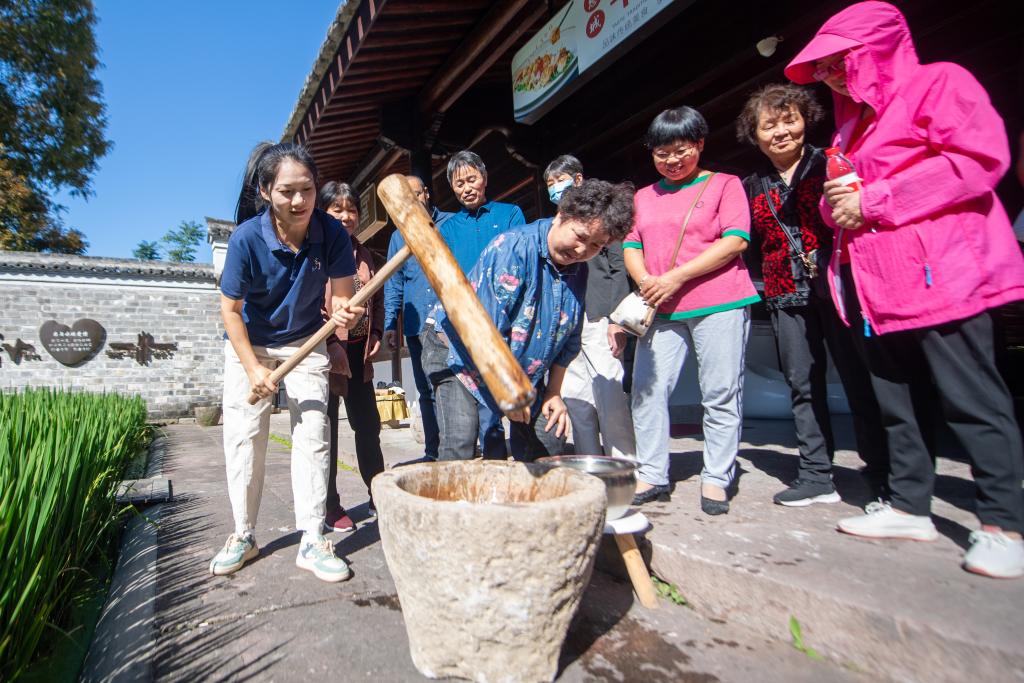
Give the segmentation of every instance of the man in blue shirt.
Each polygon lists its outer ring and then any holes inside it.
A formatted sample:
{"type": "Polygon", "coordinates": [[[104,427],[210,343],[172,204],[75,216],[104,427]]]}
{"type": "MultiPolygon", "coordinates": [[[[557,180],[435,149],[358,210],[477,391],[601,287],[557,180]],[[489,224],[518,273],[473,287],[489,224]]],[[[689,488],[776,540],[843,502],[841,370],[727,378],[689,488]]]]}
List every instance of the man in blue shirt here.
{"type": "Polygon", "coordinates": [[[441,233],[464,273],[469,273],[483,250],[493,238],[509,229],[526,223],[525,216],[517,205],[499,202],[491,202],[486,199],[487,171],[482,159],[473,152],[465,150],[452,155],[447,168],[447,179],[462,208],[449,219],[441,229],[441,233]]]}
{"type": "MultiPolygon", "coordinates": [[[[429,460],[436,460],[438,455],[439,429],[435,412],[433,390],[423,371],[421,360],[422,346],[419,335],[426,315],[438,301],[424,272],[415,258],[409,258],[384,285],[384,340],[388,347],[394,350],[398,350],[398,313],[402,310],[403,330],[409,351],[417,391],[425,443],[425,457],[429,460]]],[[[407,179],[416,197],[425,207],[436,227],[441,227],[453,214],[431,207],[429,191],[418,176],[409,175],[407,179]]],[[[405,240],[397,229],[391,236],[387,256],[389,261],[405,244],[405,240]]]]}
{"type": "MultiPolygon", "coordinates": [[[[508,414],[514,435],[512,456],[519,460],[532,460],[541,455],[560,455],[570,419],[559,393],[566,368],[580,350],[580,325],[588,271],[583,262],[595,256],[610,240],[621,240],[633,224],[633,187],[628,184],[613,185],[593,178],[565,191],[555,218],[543,219],[497,236],[487,247],[468,276],[481,302],[537,390],[537,399],[533,405],[508,414]]],[[[441,433],[439,460],[471,459],[480,422],[487,411],[501,413],[440,303],[433,308],[422,333],[424,369],[434,386],[441,433]]]]}
{"type": "MultiPolygon", "coordinates": [[[[487,177],[486,167],[480,156],[470,150],[464,150],[452,155],[447,167],[447,179],[462,208],[451,217],[440,230],[442,237],[452,251],[462,271],[469,274],[480,255],[492,239],[503,232],[526,223],[525,216],[517,205],[499,202],[490,202],[486,199],[487,177]]],[[[486,458],[504,458],[506,453],[504,432],[499,411],[491,415],[481,416],[480,447],[486,458]]]]}

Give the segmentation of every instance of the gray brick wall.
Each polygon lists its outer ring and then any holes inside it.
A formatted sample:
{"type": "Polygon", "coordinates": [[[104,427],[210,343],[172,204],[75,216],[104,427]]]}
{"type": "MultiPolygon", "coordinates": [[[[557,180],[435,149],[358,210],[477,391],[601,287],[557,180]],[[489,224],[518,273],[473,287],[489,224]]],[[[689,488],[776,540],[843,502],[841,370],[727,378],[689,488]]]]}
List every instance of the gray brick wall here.
{"type": "Polygon", "coordinates": [[[220,402],[223,360],[223,329],[219,314],[219,293],[213,282],[212,270],[175,279],[173,270],[155,279],[112,277],[110,272],[72,273],[73,282],[60,282],[61,276],[31,271],[13,273],[0,262],[0,333],[3,344],[15,345],[17,338],[33,346],[40,360],[23,359],[16,365],[7,350],[0,347],[0,389],[49,386],[61,386],[73,389],[139,394],[145,399],[152,419],[191,416],[194,406],[220,402]],[[94,357],[75,367],[66,367],[51,356],[40,341],[39,327],[49,319],[70,326],[82,317],[96,320],[106,329],[106,342],[94,357]],[[150,333],[155,343],[177,343],[177,348],[169,358],[152,358],[149,365],[140,365],[134,357],[115,359],[107,355],[111,343],[136,343],[142,331],[150,333]]]}

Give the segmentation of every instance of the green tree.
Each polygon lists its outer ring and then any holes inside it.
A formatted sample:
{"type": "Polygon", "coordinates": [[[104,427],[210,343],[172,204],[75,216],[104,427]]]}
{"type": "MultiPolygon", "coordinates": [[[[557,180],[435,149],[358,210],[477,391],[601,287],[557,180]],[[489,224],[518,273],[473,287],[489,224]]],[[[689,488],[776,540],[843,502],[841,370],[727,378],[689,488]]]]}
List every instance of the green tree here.
{"type": "Polygon", "coordinates": [[[168,232],[161,240],[167,244],[167,260],[178,262],[195,262],[196,247],[201,243],[206,232],[202,225],[195,221],[182,221],[177,228],[168,232]]]}
{"type": "Polygon", "coordinates": [[[101,86],[94,74],[99,65],[94,33],[95,16],[91,0],[0,0],[0,248],[67,253],[83,253],[87,245],[81,232],[64,227],[59,215],[62,207],[53,202],[52,195],[65,187],[75,196],[91,196],[90,179],[111,143],[104,138],[106,123],[101,86]]]}
{"type": "Polygon", "coordinates": [[[142,240],[132,252],[134,257],[141,260],[160,260],[160,247],[158,242],[142,240]]]}
{"type": "Polygon", "coordinates": [[[44,199],[34,192],[25,178],[11,171],[5,159],[0,154],[0,250],[80,254],[85,252],[87,244],[82,233],[76,230],[67,230],[62,228],[57,217],[51,213],[44,199]]]}

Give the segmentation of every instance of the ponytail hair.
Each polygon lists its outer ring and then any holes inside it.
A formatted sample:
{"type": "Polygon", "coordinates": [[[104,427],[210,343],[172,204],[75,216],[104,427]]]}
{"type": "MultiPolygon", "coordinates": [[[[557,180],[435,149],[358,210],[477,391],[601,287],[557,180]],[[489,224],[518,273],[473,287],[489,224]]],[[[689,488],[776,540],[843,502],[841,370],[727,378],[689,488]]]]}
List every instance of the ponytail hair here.
{"type": "Polygon", "coordinates": [[[312,156],[305,147],[294,143],[281,143],[275,144],[265,140],[257,145],[250,154],[243,178],[243,184],[236,207],[235,220],[238,225],[256,215],[267,205],[260,193],[261,189],[268,194],[284,161],[289,159],[306,167],[312,176],[315,185],[318,184],[318,172],[312,156]]]}

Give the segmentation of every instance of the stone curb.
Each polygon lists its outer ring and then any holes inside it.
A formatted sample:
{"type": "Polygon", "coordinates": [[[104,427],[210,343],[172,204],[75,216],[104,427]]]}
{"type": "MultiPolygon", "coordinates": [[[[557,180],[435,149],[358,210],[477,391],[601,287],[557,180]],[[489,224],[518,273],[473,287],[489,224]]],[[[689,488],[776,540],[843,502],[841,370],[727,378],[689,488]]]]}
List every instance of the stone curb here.
{"type": "Polygon", "coordinates": [[[650,568],[662,580],[678,585],[694,609],[708,619],[734,621],[774,639],[789,641],[789,617],[796,614],[813,614],[814,630],[813,646],[831,659],[855,670],[872,672],[884,678],[903,681],[961,682],[968,680],[1003,680],[1024,676],[1024,653],[989,646],[969,639],[969,634],[942,633],[941,626],[899,616],[869,604],[861,604],[832,595],[827,584],[816,590],[757,574],[660,543],[648,535],[643,544],[650,548],[650,568]]]}
{"type": "MultiPolygon", "coordinates": [[[[155,505],[132,514],[122,533],[118,559],[107,598],[89,648],[79,680],[84,683],[103,682],[128,682],[151,681],[155,679],[155,662],[153,658],[158,633],[156,623],[158,529],[163,505],[155,505]]],[[[151,444],[146,474],[148,478],[160,478],[167,447],[167,437],[160,435],[151,444]]]]}

